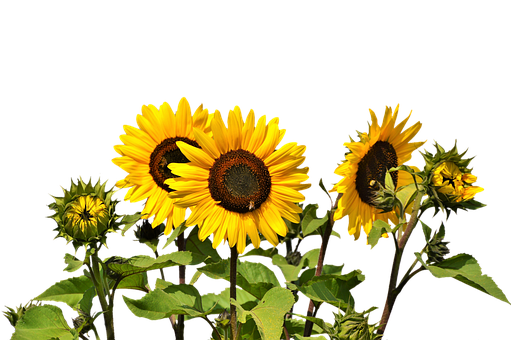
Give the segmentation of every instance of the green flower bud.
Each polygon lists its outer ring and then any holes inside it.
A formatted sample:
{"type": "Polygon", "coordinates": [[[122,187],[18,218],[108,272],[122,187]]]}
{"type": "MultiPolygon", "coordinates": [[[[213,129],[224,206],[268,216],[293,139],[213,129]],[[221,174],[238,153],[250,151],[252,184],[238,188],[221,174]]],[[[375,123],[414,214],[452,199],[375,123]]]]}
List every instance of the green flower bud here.
{"type": "Polygon", "coordinates": [[[9,321],[12,326],[15,327],[17,323],[25,313],[26,311],[35,306],[40,306],[41,304],[40,302],[36,303],[34,303],[31,301],[24,306],[20,305],[19,307],[16,307],[16,312],[13,308],[7,307],[8,311],[4,311],[3,313],[4,315],[9,321]]]}
{"type": "Polygon", "coordinates": [[[64,237],[68,242],[72,242],[76,250],[82,245],[86,246],[91,243],[100,242],[106,244],[106,233],[118,230],[122,223],[116,222],[121,216],[115,215],[115,207],[118,201],[112,199],[113,190],[105,191],[106,182],[101,185],[99,180],[93,187],[91,182],[86,183],[79,179],[76,185],[72,180],[70,190],[63,189],[64,193],[64,197],[54,197],[55,202],[50,204],[49,208],[55,211],[55,215],[49,216],[56,221],[58,226],[55,229],[58,233],[57,237],[64,237]]]}

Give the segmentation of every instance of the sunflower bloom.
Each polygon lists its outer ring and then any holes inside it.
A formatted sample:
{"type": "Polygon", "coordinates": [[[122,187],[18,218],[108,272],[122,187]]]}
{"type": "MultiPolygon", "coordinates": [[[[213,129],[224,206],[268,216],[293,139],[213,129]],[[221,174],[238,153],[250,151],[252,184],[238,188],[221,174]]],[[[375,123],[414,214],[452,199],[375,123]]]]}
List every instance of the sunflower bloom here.
{"type": "Polygon", "coordinates": [[[194,131],[199,131],[205,134],[210,134],[209,123],[211,119],[207,109],[203,110],[202,104],[192,116],[189,104],[186,98],[182,98],[175,115],[168,103],[163,103],[159,109],[152,105],[142,107],[142,115],[137,115],[138,129],[131,126],[124,125],[125,136],[121,134],[120,138],[124,145],[115,145],[115,149],[121,156],[112,161],[128,173],[126,178],[117,182],[116,186],[122,188],[130,188],[124,199],[136,202],[147,199],[142,213],[144,220],[154,216],[152,224],[153,228],[159,225],[167,218],[167,223],[164,234],[168,235],[174,226],[178,226],[184,221],[186,208],[174,206],[174,200],[167,195],[172,191],[165,182],[169,178],[177,177],[167,166],[171,163],[185,163],[189,161],[175,144],[179,142],[189,145],[198,146],[195,138],[194,131]]]}
{"type": "Polygon", "coordinates": [[[475,194],[484,190],[483,188],[470,185],[474,183],[478,178],[470,173],[462,173],[459,167],[454,162],[444,162],[435,169],[432,180],[433,184],[438,187],[437,191],[447,195],[453,197],[454,201],[459,202],[469,200],[474,198],[475,194]]]}
{"type": "MultiPolygon", "coordinates": [[[[375,192],[379,189],[378,183],[384,185],[386,172],[391,168],[399,166],[411,159],[411,153],[426,142],[409,143],[411,139],[417,134],[422,124],[418,122],[404,131],[403,130],[411,114],[396,126],[399,104],[393,113],[390,107],[386,108],[381,127],[374,112],[370,109],[371,122],[368,133],[359,133],[360,142],[353,141],[344,144],[350,151],[343,162],[336,168],[335,173],[344,177],[331,190],[343,194],[338,203],[338,208],[334,215],[335,221],[349,215],[349,223],[348,230],[350,235],[354,235],[355,239],[359,238],[362,227],[368,236],[374,221],[379,219],[387,222],[391,220],[394,224],[398,224],[398,218],[394,211],[380,214],[374,205],[375,192]]],[[[413,183],[413,179],[411,175],[403,170],[390,173],[396,188],[413,183]]]]}
{"type": "Polygon", "coordinates": [[[172,164],[168,167],[179,177],[167,179],[166,183],[175,191],[169,195],[176,199],[175,205],[181,207],[196,206],[186,222],[186,226],[199,225],[199,238],[202,240],[214,233],[213,247],[216,248],[222,240],[228,240],[230,248],[236,245],[238,253],[244,253],[247,234],[256,249],[260,244],[259,231],[274,247],[279,243],[277,235],[286,236],[288,229],[282,217],[292,222],[299,223],[299,214],[302,210],[294,203],[303,201],[305,197],[299,191],[308,188],[311,184],[302,184],[308,177],[308,168],[297,168],[306,159],[303,155],[305,147],[292,142],[276,149],[284,135],[285,130],[279,130],[278,118],[272,119],[267,125],[265,116],[261,117],[256,124],[253,110],[243,122],[240,108],[235,106],[234,111],[229,112],[227,128],[219,112],[215,112],[211,125],[213,139],[198,129],[194,129],[195,137],[201,149],[182,142],[176,142],[180,149],[191,162],[186,164],[172,164]]]}

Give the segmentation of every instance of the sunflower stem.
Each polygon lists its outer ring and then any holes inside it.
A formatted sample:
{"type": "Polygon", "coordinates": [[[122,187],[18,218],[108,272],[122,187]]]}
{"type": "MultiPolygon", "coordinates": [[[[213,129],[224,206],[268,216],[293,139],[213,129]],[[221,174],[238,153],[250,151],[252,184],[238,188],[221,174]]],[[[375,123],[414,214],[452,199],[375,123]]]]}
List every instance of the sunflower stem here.
{"type": "MultiPolygon", "coordinates": [[[[322,236],[322,242],[319,255],[318,262],[315,273],[315,276],[320,276],[322,272],[324,260],[328,243],[330,238],[334,223],[334,213],[337,208],[339,201],[343,194],[339,193],[335,201],[335,203],[331,208],[329,217],[328,222],[326,226],[325,231],[322,236]]],[[[307,320],[305,324],[304,331],[304,337],[310,337],[312,332],[313,324],[311,321],[307,320]]],[[[315,311],[314,303],[312,298],[309,303],[309,307],[307,312],[307,316],[313,316],[317,314],[317,308],[315,311]]]]}
{"type": "MultiPolygon", "coordinates": [[[[237,265],[238,254],[236,246],[231,247],[230,271],[230,298],[236,300],[236,287],[237,265]]],[[[232,339],[235,340],[237,339],[237,325],[236,306],[231,303],[230,306],[230,319],[232,339]]]]}
{"type": "Polygon", "coordinates": [[[99,268],[99,263],[100,259],[95,254],[90,256],[92,264],[92,269],[89,265],[89,268],[94,286],[103,311],[105,325],[107,336],[107,340],[115,340],[114,328],[113,317],[113,311],[111,307],[108,303],[105,294],[105,288],[103,284],[104,280],[101,278],[101,274],[99,268]]]}
{"type": "Polygon", "coordinates": [[[399,271],[399,269],[404,249],[409,238],[418,221],[418,214],[420,210],[422,197],[423,197],[423,192],[419,190],[415,199],[411,217],[401,238],[398,240],[393,263],[387,298],[381,320],[380,321],[380,327],[378,330],[378,334],[384,334],[390,316],[397,297],[408,280],[420,271],[420,269],[410,274],[407,272],[403,278],[399,287],[396,288],[399,271]]]}
{"type": "MultiPolygon", "coordinates": [[[[176,340],[184,340],[184,314],[178,315],[176,327],[174,328],[176,340]]],[[[185,251],[186,247],[186,241],[184,237],[184,233],[182,233],[178,236],[177,241],[178,251],[185,251]]],[[[186,284],[185,279],[186,265],[179,265],[179,284],[186,284]]]]}

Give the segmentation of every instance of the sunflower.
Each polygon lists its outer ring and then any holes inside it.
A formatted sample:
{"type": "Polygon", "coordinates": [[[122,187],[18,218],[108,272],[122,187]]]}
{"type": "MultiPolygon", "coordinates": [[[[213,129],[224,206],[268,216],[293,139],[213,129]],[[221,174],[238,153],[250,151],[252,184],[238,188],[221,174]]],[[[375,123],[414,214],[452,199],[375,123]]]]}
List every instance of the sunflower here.
{"type": "Polygon", "coordinates": [[[466,201],[474,198],[475,194],[484,190],[483,188],[471,185],[477,180],[477,177],[468,172],[463,173],[455,163],[451,162],[444,162],[435,169],[432,181],[434,185],[439,187],[436,191],[447,195],[453,197],[456,202],[466,201]]]}
{"type": "MultiPolygon", "coordinates": [[[[384,185],[386,173],[388,169],[399,166],[411,159],[411,153],[426,142],[408,143],[417,134],[422,124],[418,122],[406,130],[402,131],[411,114],[396,126],[399,104],[392,115],[391,107],[386,108],[381,128],[374,112],[370,109],[371,121],[368,133],[359,133],[360,142],[352,141],[344,144],[349,150],[343,163],[338,166],[334,173],[344,177],[331,189],[343,194],[338,203],[338,208],[333,216],[336,221],[349,214],[349,224],[348,228],[349,234],[358,239],[362,226],[366,234],[370,232],[373,222],[379,219],[387,222],[391,220],[394,224],[398,224],[398,219],[394,211],[379,214],[373,202],[375,192],[379,187],[378,183],[384,185]]],[[[413,178],[408,172],[402,171],[391,172],[392,179],[396,188],[413,182],[413,178]]]]}
{"type": "Polygon", "coordinates": [[[276,149],[284,135],[285,130],[279,130],[278,118],[272,119],[266,126],[266,119],[263,115],[256,124],[254,114],[251,110],[244,123],[239,107],[235,107],[233,111],[229,112],[227,129],[219,112],[215,112],[211,125],[213,138],[198,129],[194,129],[195,137],[201,149],[182,142],[177,142],[178,147],[191,162],[187,164],[171,164],[169,167],[179,178],[170,178],[165,183],[175,190],[169,195],[176,199],[175,205],[181,207],[196,206],[186,222],[187,226],[198,224],[200,241],[214,233],[213,245],[215,249],[222,240],[228,240],[231,248],[236,244],[238,253],[243,253],[246,246],[247,233],[254,247],[258,248],[260,244],[259,231],[274,247],[279,243],[277,235],[286,236],[288,229],[282,217],[299,224],[301,208],[294,202],[302,202],[305,198],[299,191],[308,188],[311,184],[302,184],[308,177],[308,168],[297,168],[306,159],[303,155],[305,147],[292,142],[276,149]]]}
{"type": "Polygon", "coordinates": [[[159,111],[154,105],[142,106],[142,115],[137,115],[137,122],[139,129],[125,125],[124,129],[127,134],[119,136],[124,145],[115,145],[115,149],[122,157],[114,158],[113,162],[129,173],[126,178],[117,182],[116,186],[121,188],[130,187],[124,199],[136,202],[147,199],[142,214],[145,219],[155,216],[152,224],[153,228],[159,225],[167,218],[167,224],[164,234],[168,235],[174,226],[180,225],[185,219],[185,208],[174,206],[174,199],[168,197],[168,193],[172,191],[165,182],[169,178],[177,177],[167,166],[171,163],[184,163],[189,162],[177,146],[176,142],[198,147],[194,135],[196,130],[206,134],[212,134],[209,127],[210,117],[206,108],[204,111],[201,104],[192,117],[189,104],[186,98],[182,98],[175,114],[167,102],[161,105],[159,111]]]}

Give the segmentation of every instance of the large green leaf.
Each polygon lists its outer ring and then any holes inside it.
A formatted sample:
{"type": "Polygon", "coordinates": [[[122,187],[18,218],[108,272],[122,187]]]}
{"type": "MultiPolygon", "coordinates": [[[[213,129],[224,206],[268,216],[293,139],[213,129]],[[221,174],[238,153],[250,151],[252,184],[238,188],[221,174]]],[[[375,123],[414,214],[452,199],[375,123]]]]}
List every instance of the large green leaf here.
{"type": "Polygon", "coordinates": [[[204,241],[200,241],[198,237],[198,227],[195,227],[190,233],[187,238],[186,243],[186,250],[199,255],[206,257],[205,263],[209,263],[216,262],[222,260],[217,251],[212,246],[211,242],[208,237],[204,241]]]}
{"type": "Polygon", "coordinates": [[[76,305],[82,300],[84,293],[90,288],[94,286],[90,279],[85,276],[81,276],[79,277],[75,277],[65,280],[56,283],[34,299],[40,301],[54,301],[63,302],[70,306],[70,307],[74,309],[78,306],[76,305]]]}
{"type": "Polygon", "coordinates": [[[206,257],[201,255],[192,253],[188,251],[180,251],[160,256],[156,259],[148,256],[142,255],[137,256],[127,259],[121,259],[121,261],[113,262],[108,264],[108,268],[117,274],[124,277],[157,269],[181,265],[195,265],[203,262],[206,257]]]}
{"type": "Polygon", "coordinates": [[[320,249],[313,249],[305,254],[301,259],[299,265],[295,266],[287,262],[286,258],[280,255],[274,255],[272,259],[272,263],[280,268],[287,282],[291,282],[297,280],[301,270],[306,266],[312,268],[316,266],[318,261],[320,249]]]}
{"type": "Polygon", "coordinates": [[[477,260],[468,254],[459,254],[434,265],[427,265],[422,259],[419,253],[414,253],[423,266],[429,270],[434,276],[439,278],[452,277],[468,285],[509,304],[508,300],[502,291],[489,276],[483,274],[477,260]]]}
{"type": "Polygon", "coordinates": [[[257,305],[249,311],[247,311],[235,300],[231,300],[231,303],[236,304],[238,321],[245,324],[247,321],[247,316],[251,316],[255,322],[262,339],[279,339],[282,332],[283,321],[284,315],[288,312],[295,302],[293,294],[289,290],[279,287],[275,287],[268,291],[257,305]]]}
{"type": "Polygon", "coordinates": [[[326,302],[345,311],[348,306],[354,306],[354,299],[349,290],[352,288],[353,282],[348,281],[344,278],[339,277],[319,276],[312,279],[304,285],[297,287],[299,291],[317,303],[326,302]]]}
{"type": "Polygon", "coordinates": [[[130,310],[137,316],[146,318],[152,320],[157,320],[169,317],[173,314],[183,314],[192,317],[201,317],[210,314],[214,312],[214,306],[205,311],[202,305],[202,299],[200,294],[194,286],[183,284],[178,285],[170,285],[163,290],[157,289],[146,294],[142,299],[136,300],[123,296],[125,302],[130,310]]]}
{"type": "Polygon", "coordinates": [[[237,270],[237,285],[260,300],[269,290],[275,287],[281,287],[273,271],[267,267],[260,263],[244,262],[239,262],[237,270]]]}
{"type": "Polygon", "coordinates": [[[62,311],[58,307],[50,305],[45,305],[41,306],[35,306],[29,309],[16,324],[15,332],[11,338],[11,340],[47,340],[53,338],[58,338],[61,340],[73,340],[78,339],[78,333],[73,329],[71,329],[65,320],[62,311]]]}

